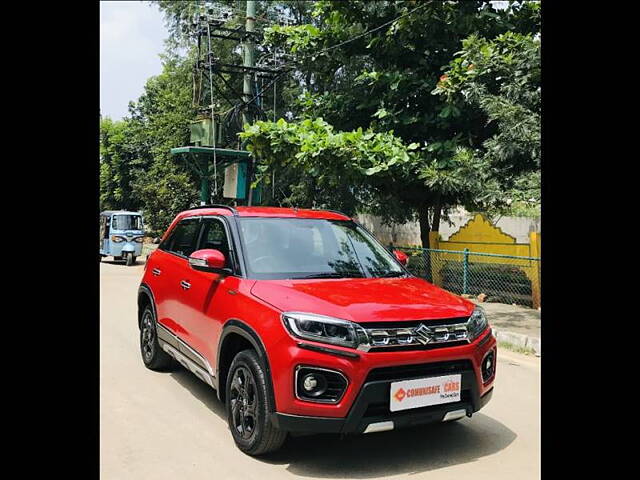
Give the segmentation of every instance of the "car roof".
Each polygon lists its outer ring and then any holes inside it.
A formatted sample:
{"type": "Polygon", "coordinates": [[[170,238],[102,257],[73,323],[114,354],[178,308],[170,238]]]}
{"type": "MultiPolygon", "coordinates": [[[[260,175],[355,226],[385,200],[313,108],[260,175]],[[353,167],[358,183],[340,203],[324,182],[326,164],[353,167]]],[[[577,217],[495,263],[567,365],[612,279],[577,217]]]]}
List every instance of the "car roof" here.
{"type": "Polygon", "coordinates": [[[306,218],[334,220],[350,220],[350,217],[338,212],[327,210],[305,209],[274,207],[250,207],[246,206],[230,207],[224,207],[199,207],[181,212],[177,217],[182,218],[193,216],[213,215],[232,216],[235,214],[240,217],[260,217],[283,218],[306,218]]]}

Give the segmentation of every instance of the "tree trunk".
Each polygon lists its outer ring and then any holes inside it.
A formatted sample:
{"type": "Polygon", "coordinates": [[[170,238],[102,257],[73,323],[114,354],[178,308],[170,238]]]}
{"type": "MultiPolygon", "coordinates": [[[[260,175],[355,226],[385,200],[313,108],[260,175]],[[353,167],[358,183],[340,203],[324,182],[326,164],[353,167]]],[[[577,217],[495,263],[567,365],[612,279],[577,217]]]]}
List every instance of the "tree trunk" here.
{"type": "Polygon", "coordinates": [[[433,218],[431,228],[431,230],[435,232],[439,232],[439,228],[441,216],[442,208],[441,198],[440,194],[438,194],[434,203],[433,212],[433,218]]]}
{"type": "MultiPolygon", "coordinates": [[[[430,242],[429,235],[430,229],[428,213],[429,215],[429,209],[427,205],[425,205],[418,211],[422,248],[426,249],[430,248],[430,242]]],[[[430,251],[424,249],[421,254],[422,258],[422,277],[426,280],[432,283],[431,262],[430,251]]]]}
{"type": "Polygon", "coordinates": [[[420,234],[422,244],[422,248],[430,248],[429,241],[429,237],[430,227],[428,215],[428,206],[424,205],[423,207],[419,209],[418,216],[419,216],[420,234]]]}

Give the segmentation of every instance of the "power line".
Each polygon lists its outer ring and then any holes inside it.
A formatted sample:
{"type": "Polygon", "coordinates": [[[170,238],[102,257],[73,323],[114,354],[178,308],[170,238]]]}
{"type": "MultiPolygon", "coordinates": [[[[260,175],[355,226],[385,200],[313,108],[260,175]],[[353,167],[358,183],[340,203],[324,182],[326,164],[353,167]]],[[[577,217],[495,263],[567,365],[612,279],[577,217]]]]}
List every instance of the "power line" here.
{"type": "MultiPolygon", "coordinates": [[[[341,43],[328,47],[312,55],[312,59],[326,52],[345,45],[376,31],[398,20],[411,14],[427,5],[427,3],[423,3],[423,4],[393,19],[378,26],[341,43]]],[[[284,70],[279,73],[262,89],[250,100],[246,103],[250,103],[264,92],[281,76],[289,71],[288,67],[293,65],[298,62],[291,61],[291,62],[282,64],[279,68],[284,70]]]]}
{"type": "MultiPolygon", "coordinates": [[[[350,43],[378,30],[402,18],[407,16],[424,7],[431,2],[426,2],[421,5],[397,17],[374,28],[356,36],[350,39],[335,45],[326,48],[318,52],[313,54],[311,58],[316,57],[326,52],[345,45],[350,43]]],[[[285,63],[281,67],[285,67],[288,65],[285,63]]]]}

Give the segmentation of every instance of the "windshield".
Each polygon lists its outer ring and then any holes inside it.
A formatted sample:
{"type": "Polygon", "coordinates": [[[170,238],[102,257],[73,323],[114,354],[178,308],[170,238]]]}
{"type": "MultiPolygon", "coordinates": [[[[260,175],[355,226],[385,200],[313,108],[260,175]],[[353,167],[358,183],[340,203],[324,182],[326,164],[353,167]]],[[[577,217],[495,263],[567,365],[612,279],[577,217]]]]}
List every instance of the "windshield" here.
{"type": "Polygon", "coordinates": [[[247,268],[250,277],[259,279],[391,277],[405,275],[404,270],[386,249],[364,230],[352,221],[338,221],[318,219],[245,217],[239,219],[240,228],[246,254],[247,268]]]}
{"type": "Polygon", "coordinates": [[[143,227],[142,223],[142,219],[140,215],[114,215],[112,221],[112,230],[142,230],[143,227]]]}

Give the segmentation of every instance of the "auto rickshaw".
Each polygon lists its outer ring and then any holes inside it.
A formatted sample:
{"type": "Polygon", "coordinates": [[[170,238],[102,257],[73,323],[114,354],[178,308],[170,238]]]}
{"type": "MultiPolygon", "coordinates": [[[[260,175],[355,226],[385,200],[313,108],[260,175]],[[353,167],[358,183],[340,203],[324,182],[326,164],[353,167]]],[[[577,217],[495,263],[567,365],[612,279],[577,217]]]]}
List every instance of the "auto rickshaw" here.
{"type": "Polygon", "coordinates": [[[135,264],[137,256],[141,255],[144,235],[142,216],[140,212],[122,211],[103,211],[100,215],[100,245],[99,260],[107,256],[111,256],[116,260],[125,260],[127,267],[135,264]]]}

